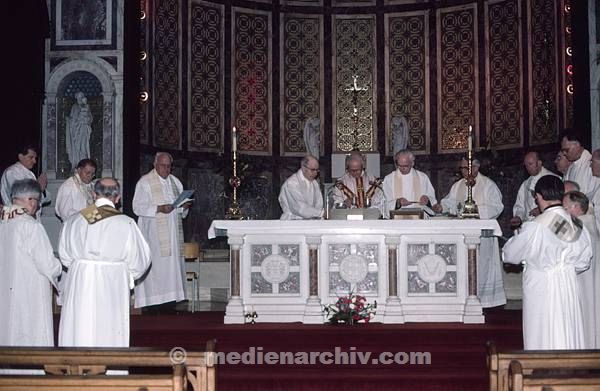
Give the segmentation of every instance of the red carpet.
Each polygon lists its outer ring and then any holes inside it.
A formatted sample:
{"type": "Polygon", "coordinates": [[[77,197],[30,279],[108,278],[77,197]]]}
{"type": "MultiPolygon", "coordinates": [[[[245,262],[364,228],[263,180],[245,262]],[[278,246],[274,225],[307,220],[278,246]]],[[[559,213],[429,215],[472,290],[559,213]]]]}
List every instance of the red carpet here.
{"type": "MultiPolygon", "coordinates": [[[[384,390],[487,390],[488,385],[485,352],[485,341],[494,340],[500,349],[522,349],[521,311],[498,309],[486,311],[487,324],[481,325],[466,325],[454,323],[411,323],[403,325],[364,324],[352,326],[286,324],[223,325],[223,312],[201,312],[193,314],[133,316],[131,326],[132,346],[146,346],[170,349],[176,346],[191,350],[202,350],[209,339],[216,339],[218,352],[249,352],[251,348],[263,355],[263,362],[267,361],[266,352],[333,352],[323,358],[325,363],[335,361],[334,350],[338,347],[338,359],[351,361],[351,353],[355,355],[355,364],[323,364],[317,358],[314,365],[288,364],[257,365],[243,364],[222,364],[217,367],[217,391],[250,390],[384,390]],[[430,352],[431,365],[374,364],[373,359],[379,360],[381,352],[430,352]],[[358,353],[370,352],[368,364],[360,365],[358,353]]],[[[399,361],[406,360],[408,356],[398,355],[399,361]]],[[[294,356],[298,361],[304,356],[294,356]]]]}

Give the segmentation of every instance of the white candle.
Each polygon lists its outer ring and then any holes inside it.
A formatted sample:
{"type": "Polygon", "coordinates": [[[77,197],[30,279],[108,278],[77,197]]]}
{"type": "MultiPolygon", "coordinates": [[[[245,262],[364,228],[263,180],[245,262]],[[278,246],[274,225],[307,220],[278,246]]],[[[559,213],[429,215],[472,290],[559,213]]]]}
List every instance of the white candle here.
{"type": "Polygon", "coordinates": [[[235,152],[237,151],[237,134],[235,126],[233,127],[232,136],[232,151],[235,152]]]}
{"type": "Polygon", "coordinates": [[[468,151],[471,152],[472,150],[472,146],[473,142],[472,137],[472,127],[473,126],[469,125],[468,142],[468,151]]]}

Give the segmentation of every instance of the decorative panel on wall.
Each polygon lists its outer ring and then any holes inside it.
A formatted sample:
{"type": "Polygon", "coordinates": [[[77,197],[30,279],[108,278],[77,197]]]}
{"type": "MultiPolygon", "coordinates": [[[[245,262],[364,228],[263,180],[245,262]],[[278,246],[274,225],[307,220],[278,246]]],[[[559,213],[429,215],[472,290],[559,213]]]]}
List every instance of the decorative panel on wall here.
{"type": "Polygon", "coordinates": [[[333,97],[334,110],[333,117],[334,141],[333,151],[346,152],[357,148],[361,151],[376,151],[376,94],[374,89],[376,78],[376,62],[377,54],[375,40],[375,15],[352,16],[342,15],[335,15],[333,21],[333,97]]]}
{"type": "MultiPolygon", "coordinates": [[[[140,46],[142,53],[141,52],[140,71],[140,91],[142,95],[145,91],[147,94],[149,86],[148,82],[150,74],[149,60],[148,55],[149,51],[149,47],[148,43],[150,19],[148,16],[148,0],[140,0],[140,9],[142,13],[140,23],[140,46]]],[[[149,103],[147,99],[140,104],[140,144],[150,144],[149,127],[149,103]]]]}
{"type": "Polygon", "coordinates": [[[321,15],[283,14],[281,18],[280,29],[281,44],[280,77],[281,95],[280,112],[281,133],[280,147],[281,155],[288,156],[297,156],[304,155],[307,151],[305,147],[303,133],[308,120],[319,119],[319,129],[320,151],[323,151],[322,133],[324,119],[323,100],[323,30],[323,20],[321,15]]]}
{"type": "Polygon", "coordinates": [[[188,58],[188,122],[189,126],[188,135],[188,151],[223,152],[224,107],[224,6],[198,0],[191,0],[189,4],[188,49],[189,53],[188,58]]]}
{"type": "Polygon", "coordinates": [[[479,110],[477,13],[476,3],[462,6],[444,8],[437,11],[437,67],[438,89],[438,152],[458,152],[467,148],[467,134],[469,125],[473,127],[473,131],[477,141],[479,110]]]}
{"type": "Polygon", "coordinates": [[[280,4],[283,5],[299,5],[297,6],[307,5],[322,6],[324,1],[320,0],[280,0],[280,4]]]}
{"type": "Polygon", "coordinates": [[[153,103],[153,133],[154,145],[160,148],[181,149],[181,128],[180,124],[181,102],[181,87],[180,68],[181,64],[180,41],[180,13],[178,0],[161,0],[153,2],[154,8],[154,75],[151,99],[153,103]]]}
{"type": "Polygon", "coordinates": [[[244,153],[266,155],[271,155],[271,135],[272,131],[271,120],[271,63],[272,55],[271,45],[272,29],[270,12],[233,7],[232,13],[232,121],[238,132],[238,150],[244,153]]]}
{"type": "Polygon", "coordinates": [[[529,42],[529,61],[530,93],[529,97],[530,119],[530,145],[538,145],[556,141],[557,135],[557,111],[558,95],[557,91],[556,52],[557,48],[556,39],[556,4],[554,0],[528,0],[529,17],[528,30],[529,42]]]}
{"type": "Polygon", "coordinates": [[[386,124],[386,154],[392,155],[394,153],[392,133],[392,119],[394,119],[394,129],[399,140],[399,148],[408,146],[413,152],[429,152],[430,135],[429,50],[429,11],[419,11],[408,13],[385,15],[386,67],[386,101],[388,102],[386,124]],[[408,129],[404,129],[404,124],[408,125],[408,129]]]}
{"type": "Polygon", "coordinates": [[[522,88],[523,88],[520,20],[521,0],[492,0],[485,3],[486,64],[486,94],[488,98],[486,102],[486,126],[488,133],[488,139],[492,148],[522,147],[523,110],[522,88]]]}
{"type": "MultiPolygon", "coordinates": [[[[558,30],[562,32],[563,37],[561,50],[559,51],[562,65],[562,80],[561,95],[564,101],[563,106],[563,115],[562,128],[572,128],[574,124],[573,115],[573,103],[574,81],[573,76],[574,72],[573,53],[572,15],[572,0],[561,0],[561,28],[558,30]]],[[[600,3],[597,2],[598,6],[600,8],[600,3]]]]}
{"type": "Polygon", "coordinates": [[[352,7],[353,6],[373,6],[376,4],[376,0],[332,0],[332,6],[352,7]]]}

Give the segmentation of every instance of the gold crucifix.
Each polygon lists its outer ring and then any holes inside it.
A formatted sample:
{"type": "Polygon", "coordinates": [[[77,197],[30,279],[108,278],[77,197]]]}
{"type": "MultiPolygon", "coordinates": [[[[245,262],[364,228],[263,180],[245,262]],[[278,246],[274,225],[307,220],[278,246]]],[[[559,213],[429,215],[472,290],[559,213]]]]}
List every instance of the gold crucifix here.
{"type": "Polygon", "coordinates": [[[358,75],[352,75],[353,82],[350,88],[347,88],[344,90],[352,92],[352,99],[353,111],[352,118],[354,122],[353,139],[354,137],[353,150],[360,150],[360,147],[358,139],[359,135],[358,123],[359,119],[358,110],[358,93],[361,91],[368,91],[368,86],[360,87],[358,85],[358,75]]]}

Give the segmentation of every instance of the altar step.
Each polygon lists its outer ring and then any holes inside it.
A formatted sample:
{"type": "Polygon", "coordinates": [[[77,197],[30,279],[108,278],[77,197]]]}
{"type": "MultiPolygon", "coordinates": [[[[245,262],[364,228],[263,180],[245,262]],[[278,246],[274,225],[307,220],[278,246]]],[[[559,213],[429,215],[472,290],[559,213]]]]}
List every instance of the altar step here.
{"type": "Polygon", "coordinates": [[[501,349],[522,349],[521,310],[492,309],[486,311],[487,324],[469,325],[454,323],[438,323],[393,325],[375,324],[347,326],[259,323],[252,325],[223,325],[223,312],[204,312],[191,314],[142,316],[132,317],[132,346],[148,346],[171,349],[176,346],[191,350],[201,348],[208,339],[217,338],[217,352],[246,352],[252,347],[262,347],[262,352],[319,352],[332,351],[337,346],[348,352],[352,346],[361,352],[371,352],[371,358],[382,352],[431,352],[431,365],[323,365],[218,365],[217,370],[217,391],[283,390],[288,391],[313,390],[317,391],[342,390],[436,390],[452,391],[487,390],[486,342],[493,339],[501,349]]]}

